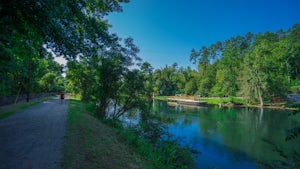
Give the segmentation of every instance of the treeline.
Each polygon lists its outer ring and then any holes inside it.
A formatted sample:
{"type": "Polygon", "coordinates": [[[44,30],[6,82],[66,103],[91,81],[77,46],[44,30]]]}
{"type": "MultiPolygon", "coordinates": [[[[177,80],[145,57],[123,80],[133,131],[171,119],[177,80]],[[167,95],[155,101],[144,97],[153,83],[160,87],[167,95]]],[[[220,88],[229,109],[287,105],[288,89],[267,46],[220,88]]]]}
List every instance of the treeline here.
{"type": "Polygon", "coordinates": [[[248,102],[264,104],[264,101],[271,101],[285,99],[287,93],[293,93],[300,92],[300,24],[296,24],[286,31],[280,30],[276,32],[269,32],[256,34],[248,33],[244,36],[239,36],[231,38],[223,42],[218,42],[209,46],[203,46],[198,50],[192,49],[190,56],[190,60],[197,65],[198,70],[193,70],[190,68],[178,68],[176,63],[171,66],[156,70],[153,74],[153,79],[154,91],[160,95],[173,95],[177,93],[185,93],[190,95],[213,96],[243,96],[248,102]]]}

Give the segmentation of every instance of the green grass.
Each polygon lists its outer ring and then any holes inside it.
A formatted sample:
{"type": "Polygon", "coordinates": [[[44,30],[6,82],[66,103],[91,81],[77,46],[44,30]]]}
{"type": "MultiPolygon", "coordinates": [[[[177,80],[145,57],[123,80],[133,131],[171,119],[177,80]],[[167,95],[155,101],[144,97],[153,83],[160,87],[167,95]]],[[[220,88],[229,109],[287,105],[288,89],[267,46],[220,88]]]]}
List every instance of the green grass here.
{"type": "Polygon", "coordinates": [[[200,101],[204,101],[208,103],[209,104],[217,104],[223,102],[223,99],[219,98],[201,98],[200,101]]]}
{"type": "Polygon", "coordinates": [[[45,97],[47,98],[36,99],[28,103],[20,103],[8,105],[0,107],[0,119],[3,119],[20,111],[26,109],[30,107],[38,104],[44,101],[48,100],[53,97],[45,97]]]}
{"type": "MultiPolygon", "coordinates": [[[[242,104],[244,103],[244,99],[241,97],[233,97],[229,96],[231,97],[202,97],[198,100],[203,101],[204,101],[208,103],[208,104],[212,104],[227,103],[231,103],[242,104]]],[[[158,100],[167,101],[168,96],[155,96],[155,99],[158,100]]],[[[194,97],[188,96],[190,97],[181,97],[185,99],[190,99],[194,100],[196,98],[194,97]]]]}
{"type": "Polygon", "coordinates": [[[155,96],[154,99],[158,100],[167,101],[168,96],[155,96]]]}
{"type": "Polygon", "coordinates": [[[205,98],[200,98],[200,101],[205,101],[209,104],[213,104],[226,103],[233,103],[242,104],[244,103],[244,99],[240,97],[209,97],[205,98]]]}

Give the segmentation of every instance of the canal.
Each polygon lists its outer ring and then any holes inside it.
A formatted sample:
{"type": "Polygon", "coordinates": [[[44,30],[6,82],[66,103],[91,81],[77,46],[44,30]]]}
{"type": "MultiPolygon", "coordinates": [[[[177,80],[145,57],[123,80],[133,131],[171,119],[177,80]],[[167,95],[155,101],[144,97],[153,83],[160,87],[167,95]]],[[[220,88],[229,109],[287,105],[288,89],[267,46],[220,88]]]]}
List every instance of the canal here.
{"type": "Polygon", "coordinates": [[[155,101],[152,106],[152,112],[161,114],[165,117],[174,120],[169,120],[166,124],[166,130],[173,135],[173,138],[177,138],[181,145],[186,146],[186,145],[199,152],[194,156],[196,163],[195,168],[232,169],[240,169],[275,168],[290,168],[294,165],[299,165],[300,141],[299,136],[286,142],[286,137],[289,130],[300,125],[300,113],[293,115],[292,111],[268,109],[246,108],[231,108],[205,107],[184,107],[176,105],[168,105],[168,103],[163,101],[155,101]]]}

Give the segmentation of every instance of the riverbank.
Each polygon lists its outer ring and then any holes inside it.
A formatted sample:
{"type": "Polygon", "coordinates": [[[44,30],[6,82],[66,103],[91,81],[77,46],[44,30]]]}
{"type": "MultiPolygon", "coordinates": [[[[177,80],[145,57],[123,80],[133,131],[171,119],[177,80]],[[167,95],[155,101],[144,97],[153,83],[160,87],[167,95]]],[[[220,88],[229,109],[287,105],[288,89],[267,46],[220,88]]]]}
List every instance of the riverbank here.
{"type": "Polygon", "coordinates": [[[147,162],[140,156],[135,153],[127,146],[122,143],[117,133],[94,117],[89,114],[92,113],[88,111],[87,105],[77,100],[70,100],[68,114],[67,129],[65,139],[64,152],[64,156],[62,160],[62,168],[117,168],[121,169],[132,168],[146,168],[147,162]]]}
{"type": "MultiPolygon", "coordinates": [[[[205,97],[197,98],[193,96],[187,96],[185,97],[183,96],[177,98],[180,98],[188,100],[193,100],[191,101],[197,100],[205,102],[210,106],[229,107],[245,107],[262,108],[260,107],[262,106],[258,105],[245,104],[244,99],[241,97],[205,97]]],[[[282,103],[267,103],[267,104],[263,106],[263,108],[274,109],[294,110],[298,110],[298,109],[300,106],[300,102],[294,102],[290,103],[284,102],[282,103]]],[[[154,99],[158,100],[167,101],[169,96],[156,96],[154,99]]]]}
{"type": "Polygon", "coordinates": [[[141,168],[145,169],[166,168],[192,168],[193,160],[189,153],[189,150],[177,147],[170,141],[162,142],[161,147],[154,148],[148,143],[136,135],[134,131],[123,129],[117,121],[102,121],[96,118],[90,110],[92,110],[89,104],[86,104],[77,100],[70,100],[68,115],[67,129],[65,138],[64,155],[62,162],[62,168],[116,168],[121,169],[134,168],[136,169],[141,168]]]}

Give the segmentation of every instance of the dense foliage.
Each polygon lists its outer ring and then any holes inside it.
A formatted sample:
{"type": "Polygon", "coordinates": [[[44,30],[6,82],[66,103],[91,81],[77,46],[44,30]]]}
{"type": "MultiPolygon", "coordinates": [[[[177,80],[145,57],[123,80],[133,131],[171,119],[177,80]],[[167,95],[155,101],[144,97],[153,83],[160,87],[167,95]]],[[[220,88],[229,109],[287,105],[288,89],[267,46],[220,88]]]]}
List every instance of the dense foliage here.
{"type": "Polygon", "coordinates": [[[97,105],[96,110],[98,117],[105,117],[118,118],[123,114],[139,105],[143,91],[144,91],[143,76],[141,71],[135,68],[133,68],[134,62],[139,62],[140,59],[136,56],[138,49],[133,43],[132,39],[125,39],[125,48],[118,44],[109,49],[101,51],[101,54],[89,58],[87,57],[79,57],[80,62],[72,61],[68,63],[68,70],[67,74],[69,90],[73,93],[81,94],[83,101],[90,101],[97,105]]]}
{"type": "Polygon", "coordinates": [[[184,93],[192,95],[211,96],[243,96],[249,102],[255,103],[258,102],[263,105],[265,101],[274,101],[284,99],[287,93],[299,92],[300,78],[300,24],[296,24],[287,31],[280,30],[274,33],[272,32],[260,33],[256,35],[248,33],[244,36],[240,36],[234,37],[223,42],[218,42],[207,47],[203,46],[198,51],[194,49],[191,51],[190,60],[197,64],[198,70],[192,70],[189,68],[177,68],[176,64],[154,71],[154,78],[155,84],[154,91],[160,95],[173,95],[177,93],[184,93]]]}
{"type": "Polygon", "coordinates": [[[27,101],[29,101],[29,96],[30,92],[52,92],[62,90],[63,86],[63,80],[61,76],[63,69],[63,67],[55,62],[52,57],[43,46],[47,41],[47,37],[51,37],[49,32],[55,32],[51,26],[55,26],[49,21],[53,18],[49,18],[55,11],[50,12],[54,4],[52,6],[48,5],[46,1],[24,1],[20,2],[14,1],[7,1],[3,0],[0,5],[0,29],[2,30],[0,33],[0,80],[1,78],[0,87],[0,96],[5,96],[22,94],[27,93],[27,101]],[[50,8],[43,8],[47,5],[50,8]]]}
{"type": "Polygon", "coordinates": [[[1,63],[0,76],[1,80],[0,89],[0,96],[12,95],[26,93],[28,102],[30,92],[45,92],[62,91],[65,83],[64,79],[61,75],[63,70],[62,66],[53,61],[53,53],[58,56],[62,55],[69,60],[74,60],[82,55],[86,60],[93,60],[93,56],[97,56],[100,52],[112,47],[117,48],[119,40],[117,36],[108,33],[109,24],[102,17],[113,11],[121,11],[120,2],[127,2],[127,0],[94,1],[86,0],[64,1],[54,0],[38,0],[34,1],[28,0],[23,1],[7,0],[2,0],[0,6],[0,42],[0,49],[1,63]]]}

